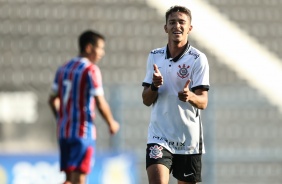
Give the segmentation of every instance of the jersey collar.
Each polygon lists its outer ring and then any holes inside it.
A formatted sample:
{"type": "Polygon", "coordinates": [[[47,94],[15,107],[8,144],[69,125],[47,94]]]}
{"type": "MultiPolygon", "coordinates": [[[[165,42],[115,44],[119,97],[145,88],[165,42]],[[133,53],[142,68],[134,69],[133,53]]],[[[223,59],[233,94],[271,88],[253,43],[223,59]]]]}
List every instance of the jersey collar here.
{"type": "Polygon", "coordinates": [[[81,62],[86,63],[91,63],[91,62],[87,57],[83,57],[79,56],[76,58],[80,59],[81,62]]]}
{"type": "MultiPolygon", "coordinates": [[[[190,44],[187,42],[185,46],[186,47],[179,55],[174,58],[173,59],[172,57],[172,61],[176,62],[180,59],[186,54],[190,47],[190,44]]],[[[171,58],[171,55],[167,44],[166,51],[166,59],[167,59],[171,58]]]]}

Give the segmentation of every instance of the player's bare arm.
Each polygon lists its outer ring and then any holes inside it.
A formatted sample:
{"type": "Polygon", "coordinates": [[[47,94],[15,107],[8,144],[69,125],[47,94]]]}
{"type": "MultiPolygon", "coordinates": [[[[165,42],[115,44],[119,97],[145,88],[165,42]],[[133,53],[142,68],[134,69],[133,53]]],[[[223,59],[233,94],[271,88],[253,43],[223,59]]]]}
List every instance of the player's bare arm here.
{"type": "Polygon", "coordinates": [[[108,125],[109,127],[110,134],[113,135],[117,133],[119,129],[119,125],[118,123],[113,117],[110,107],[107,102],[103,95],[99,96],[95,96],[95,101],[98,109],[101,115],[108,125]]]}
{"type": "Polygon", "coordinates": [[[154,72],[152,78],[152,83],[150,87],[144,87],[142,95],[143,101],[143,103],[147,106],[149,106],[154,103],[157,99],[158,93],[158,89],[163,83],[163,77],[158,69],[158,67],[155,63],[153,66],[154,68],[154,72]]]}
{"type": "Polygon", "coordinates": [[[149,106],[153,104],[156,100],[158,96],[158,91],[152,91],[151,87],[147,87],[145,86],[142,93],[143,103],[144,105],[149,106]]]}
{"type": "Polygon", "coordinates": [[[199,109],[205,109],[207,107],[208,101],[208,93],[206,89],[196,89],[195,92],[190,91],[189,89],[189,85],[191,81],[192,80],[188,80],[185,85],[182,91],[179,91],[178,94],[179,100],[183,101],[184,102],[188,102],[195,107],[199,109]]]}
{"type": "Polygon", "coordinates": [[[58,96],[54,95],[50,95],[49,98],[48,103],[49,101],[49,105],[53,114],[55,118],[57,118],[58,112],[57,107],[58,105],[57,104],[59,100],[58,96]]]}

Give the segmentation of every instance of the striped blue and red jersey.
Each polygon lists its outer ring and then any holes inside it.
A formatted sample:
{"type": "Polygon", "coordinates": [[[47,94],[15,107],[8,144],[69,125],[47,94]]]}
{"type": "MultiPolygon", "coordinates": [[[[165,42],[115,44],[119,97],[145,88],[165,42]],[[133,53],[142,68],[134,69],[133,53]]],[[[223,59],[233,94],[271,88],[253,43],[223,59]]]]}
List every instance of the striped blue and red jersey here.
{"type": "Polygon", "coordinates": [[[59,67],[56,73],[52,88],[53,92],[59,97],[60,101],[60,105],[57,120],[57,128],[58,138],[75,138],[96,139],[96,131],[95,126],[93,121],[95,117],[95,100],[94,96],[104,95],[104,91],[102,85],[102,78],[100,70],[98,66],[92,63],[86,58],[79,57],[75,57],[65,64],[63,66],[59,67]]]}

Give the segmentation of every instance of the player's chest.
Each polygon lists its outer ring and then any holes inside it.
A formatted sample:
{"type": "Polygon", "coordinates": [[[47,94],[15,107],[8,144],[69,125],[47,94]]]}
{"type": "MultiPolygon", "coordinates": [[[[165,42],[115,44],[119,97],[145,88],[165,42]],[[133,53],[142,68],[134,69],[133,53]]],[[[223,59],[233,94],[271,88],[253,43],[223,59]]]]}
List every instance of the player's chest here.
{"type": "Polygon", "coordinates": [[[176,62],[172,61],[168,60],[170,59],[164,59],[166,60],[162,60],[162,62],[157,63],[159,70],[163,76],[165,78],[169,78],[175,80],[180,80],[180,81],[184,80],[186,81],[191,77],[193,65],[193,62],[192,62],[188,60],[180,60],[176,62]]]}

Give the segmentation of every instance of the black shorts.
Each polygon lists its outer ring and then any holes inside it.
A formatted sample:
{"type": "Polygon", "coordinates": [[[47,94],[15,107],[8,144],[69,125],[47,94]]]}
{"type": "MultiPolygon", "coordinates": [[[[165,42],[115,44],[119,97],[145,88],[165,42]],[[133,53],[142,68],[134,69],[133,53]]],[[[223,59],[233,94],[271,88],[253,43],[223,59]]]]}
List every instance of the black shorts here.
{"type": "Polygon", "coordinates": [[[157,144],[147,144],[146,155],[146,167],[147,169],[150,165],[157,164],[161,164],[166,166],[170,171],[174,177],[178,180],[186,182],[200,182],[202,181],[201,176],[201,171],[202,165],[201,158],[201,154],[186,155],[178,154],[173,154],[169,152],[166,148],[157,144]]]}

